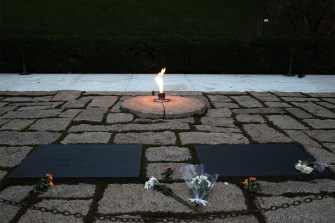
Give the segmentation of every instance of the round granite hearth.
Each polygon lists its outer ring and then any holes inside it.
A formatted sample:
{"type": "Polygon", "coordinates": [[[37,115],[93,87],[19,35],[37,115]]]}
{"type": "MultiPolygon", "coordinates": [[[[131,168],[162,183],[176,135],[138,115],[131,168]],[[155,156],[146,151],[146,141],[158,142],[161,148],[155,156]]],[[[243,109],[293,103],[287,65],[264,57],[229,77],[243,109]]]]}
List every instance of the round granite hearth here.
{"type": "Polygon", "coordinates": [[[200,115],[205,113],[206,109],[205,102],[199,99],[187,97],[173,96],[167,96],[166,98],[171,100],[168,102],[155,102],[154,100],[158,96],[139,96],[127,99],[121,104],[121,108],[126,111],[130,112],[141,118],[160,119],[165,119],[180,118],[189,117],[193,115],[200,115]]]}

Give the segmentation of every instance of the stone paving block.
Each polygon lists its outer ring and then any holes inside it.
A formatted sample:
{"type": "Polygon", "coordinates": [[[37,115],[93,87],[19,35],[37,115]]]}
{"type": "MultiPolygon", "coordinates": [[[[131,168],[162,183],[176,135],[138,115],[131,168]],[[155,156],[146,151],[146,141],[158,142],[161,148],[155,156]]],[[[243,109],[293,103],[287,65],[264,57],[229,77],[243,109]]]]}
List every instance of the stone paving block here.
{"type": "Polygon", "coordinates": [[[289,107],[293,107],[287,103],[283,102],[263,102],[269,107],[280,107],[284,108],[289,107]]]}
{"type": "Polygon", "coordinates": [[[72,119],[78,115],[82,110],[83,109],[70,109],[66,110],[58,116],[61,117],[68,118],[72,119]]]}
{"type": "MultiPolygon", "coordinates": [[[[174,199],[152,189],[148,190],[144,189],[144,184],[110,184],[106,189],[102,198],[99,203],[98,212],[103,214],[120,213],[158,212],[192,213],[195,212],[174,199]]],[[[217,182],[210,193],[204,198],[210,203],[205,207],[199,206],[199,210],[201,213],[210,212],[221,211],[243,210],[247,209],[245,203],[245,199],[241,191],[237,186],[230,184],[226,186],[223,183],[217,182]]],[[[165,184],[169,187],[180,197],[186,200],[192,196],[191,192],[187,187],[185,183],[174,183],[172,184],[165,184]]]]}
{"type": "Polygon", "coordinates": [[[263,106],[260,102],[253,98],[249,96],[232,96],[230,97],[237,101],[240,105],[245,107],[250,108],[263,107],[263,106]]]}
{"type": "Polygon", "coordinates": [[[312,97],[335,97],[335,93],[331,92],[324,92],[320,93],[304,93],[312,97]]]}
{"type": "Polygon", "coordinates": [[[1,102],[0,103],[0,107],[2,107],[8,104],[9,103],[1,102]]]}
{"type": "MultiPolygon", "coordinates": [[[[322,200],[317,200],[310,203],[303,204],[298,206],[292,206],[286,209],[281,209],[274,211],[269,211],[262,214],[265,216],[267,222],[283,222],[287,223],[308,222],[335,222],[335,205],[334,207],[335,198],[330,197],[322,200]]],[[[289,198],[281,196],[276,196],[274,197],[261,197],[265,204],[259,202],[263,208],[268,208],[272,205],[276,204],[291,203],[296,200],[302,200],[306,198],[311,197],[309,196],[289,198]]]]}
{"type": "Polygon", "coordinates": [[[30,97],[8,97],[6,98],[5,98],[1,101],[10,102],[26,102],[31,101],[34,99],[30,97]]]}
{"type": "Polygon", "coordinates": [[[95,191],[95,185],[91,184],[90,184],[78,183],[80,184],[72,185],[58,184],[53,188],[50,189],[46,192],[38,196],[41,197],[62,198],[88,198],[93,196],[95,191]]]}
{"type": "MultiPolygon", "coordinates": [[[[117,215],[114,217],[119,218],[126,218],[137,219],[135,220],[129,220],[129,222],[144,222],[144,220],[140,217],[142,216],[136,215],[117,215]]],[[[93,222],[95,223],[108,223],[112,222],[108,219],[104,220],[97,220],[93,222]]],[[[127,221],[125,220],[115,220],[115,222],[113,218],[113,222],[116,223],[123,223],[127,221]]]]}
{"type": "Polygon", "coordinates": [[[272,128],[264,124],[244,124],[243,127],[247,133],[251,136],[252,139],[260,143],[278,143],[291,142],[292,140],[287,137],[283,134],[272,128]]]}
{"type": "Polygon", "coordinates": [[[291,117],[287,115],[268,115],[270,116],[266,116],[272,123],[282,129],[308,129],[308,128],[291,117]]]}
{"type": "Polygon", "coordinates": [[[276,195],[281,195],[287,193],[314,193],[327,192],[331,193],[335,192],[335,182],[334,180],[324,179],[317,179],[319,180],[314,180],[305,182],[299,181],[295,181],[277,182],[279,183],[274,182],[258,181],[260,184],[262,189],[261,194],[276,195]]]}
{"type": "Polygon", "coordinates": [[[206,115],[207,117],[214,118],[231,117],[232,113],[229,108],[220,108],[216,109],[208,109],[206,115]]]}
{"type": "Polygon", "coordinates": [[[304,97],[306,96],[299,92],[271,92],[276,95],[286,97],[284,96],[289,97],[304,97]]]}
{"type": "Polygon", "coordinates": [[[111,135],[110,133],[102,132],[87,132],[83,133],[78,133],[80,134],[71,133],[65,137],[65,139],[60,143],[65,144],[79,144],[98,143],[108,143],[109,139],[110,139],[111,135]]]}
{"type": "Polygon", "coordinates": [[[0,95],[5,96],[43,96],[54,95],[58,92],[56,91],[0,91],[0,95]]]}
{"type": "Polygon", "coordinates": [[[76,122],[86,121],[91,122],[99,123],[103,121],[104,114],[106,113],[108,109],[106,108],[95,107],[91,107],[84,110],[80,113],[79,114],[74,120],[76,122]]]}
{"type": "Polygon", "coordinates": [[[7,173],[8,172],[0,170],[0,181],[4,178],[7,173]]]}
{"type": "Polygon", "coordinates": [[[222,95],[208,95],[209,98],[211,102],[232,102],[232,101],[229,97],[222,95]]]}
{"type": "Polygon", "coordinates": [[[331,103],[335,104],[335,98],[322,98],[323,100],[331,103]]]}
{"type": "Polygon", "coordinates": [[[334,153],[335,153],[335,143],[323,143],[323,146],[330,150],[334,153]]]}
{"type": "Polygon", "coordinates": [[[0,144],[7,145],[30,145],[45,144],[49,144],[55,142],[60,136],[60,134],[55,132],[46,132],[42,131],[34,132],[29,132],[9,131],[0,131],[0,144]]]}
{"type": "MultiPolygon", "coordinates": [[[[178,123],[178,122],[183,123],[194,123],[195,121],[194,122],[194,117],[187,117],[185,118],[168,119],[162,119],[163,122],[178,123]]],[[[139,120],[138,118],[137,120],[139,120]]]]}
{"type": "Polygon", "coordinates": [[[335,130],[306,130],[305,133],[311,137],[321,142],[335,142],[335,130]]]}
{"type": "Polygon", "coordinates": [[[234,124],[234,120],[231,118],[215,118],[203,117],[202,119],[201,117],[201,122],[203,125],[212,126],[231,127],[237,127],[234,124]]]}
{"type": "Polygon", "coordinates": [[[264,118],[260,115],[253,115],[243,114],[240,114],[236,115],[236,120],[243,123],[263,123],[265,122],[264,118]]]}
{"type": "Polygon", "coordinates": [[[317,98],[313,98],[303,97],[282,97],[282,99],[289,102],[294,102],[292,101],[299,102],[304,102],[317,101],[321,101],[317,98]]]}
{"type": "Polygon", "coordinates": [[[198,91],[165,91],[166,95],[177,96],[201,96],[203,95],[202,92],[198,91]]]}
{"type": "Polygon", "coordinates": [[[310,118],[314,117],[310,114],[298,108],[285,108],[286,110],[294,116],[298,118],[304,119],[305,118],[310,118]]]}
{"type": "Polygon", "coordinates": [[[65,103],[65,104],[61,107],[65,109],[70,108],[83,108],[89,103],[91,99],[89,98],[81,98],[77,100],[72,100],[65,103]]]}
{"type": "Polygon", "coordinates": [[[146,151],[145,155],[147,159],[149,162],[164,161],[183,161],[191,159],[191,155],[188,148],[186,147],[167,146],[163,146],[161,147],[150,147],[146,149],[146,151]]]}
{"type": "MultiPolygon", "coordinates": [[[[27,212],[20,218],[18,222],[21,223],[42,222],[53,223],[80,223],[84,222],[82,218],[77,218],[73,216],[66,216],[59,214],[56,215],[48,212],[43,212],[35,210],[27,210],[27,212]]],[[[43,200],[35,205],[37,206],[49,208],[54,208],[60,211],[68,211],[72,213],[80,213],[84,215],[88,213],[92,200],[43,200]]]]}
{"type": "Polygon", "coordinates": [[[5,124],[11,120],[7,119],[0,119],[0,126],[4,125],[5,124]]]}
{"type": "Polygon", "coordinates": [[[285,130],[285,132],[292,140],[301,144],[306,148],[307,147],[321,147],[321,145],[316,142],[309,137],[309,136],[304,133],[300,131],[292,130],[285,130]]]}
{"type": "Polygon", "coordinates": [[[211,133],[205,132],[181,132],[183,133],[179,133],[182,145],[191,144],[245,144],[249,143],[249,140],[239,133],[229,133],[209,132],[211,133]]]}
{"type": "Polygon", "coordinates": [[[312,155],[316,160],[322,160],[328,163],[334,163],[335,161],[335,154],[326,150],[322,148],[314,147],[305,147],[306,151],[312,155]]]}
{"type": "Polygon", "coordinates": [[[335,113],[319,105],[315,104],[311,102],[307,102],[303,103],[299,102],[292,102],[294,105],[302,108],[306,110],[312,114],[320,117],[331,118],[335,118],[335,113]]]}
{"type": "Polygon", "coordinates": [[[39,110],[47,110],[55,108],[55,106],[51,105],[42,105],[38,106],[26,106],[18,108],[16,111],[24,111],[39,110]]]}
{"type": "Polygon", "coordinates": [[[50,95],[48,96],[38,96],[33,98],[32,100],[35,101],[49,101],[54,97],[50,95]]]}
{"type": "Polygon", "coordinates": [[[30,128],[32,130],[38,130],[55,131],[64,131],[69,125],[71,121],[71,119],[65,118],[51,118],[47,119],[41,119],[36,121],[30,128]]]}
{"type": "Polygon", "coordinates": [[[0,166],[3,167],[13,167],[21,163],[21,162],[33,148],[34,147],[0,147],[0,158],[1,156],[0,162],[0,166]]]}
{"type": "Polygon", "coordinates": [[[257,98],[259,100],[265,102],[277,102],[281,100],[276,96],[270,93],[266,92],[250,92],[250,94],[257,98]]]}
{"type": "Polygon", "coordinates": [[[233,128],[221,127],[205,125],[195,125],[195,127],[198,131],[213,132],[231,133],[239,133],[242,131],[238,128],[233,128]]]}
{"type": "Polygon", "coordinates": [[[212,102],[213,106],[216,108],[239,108],[239,105],[235,103],[231,102],[232,103],[228,102],[212,102]]]}
{"type": "Polygon", "coordinates": [[[158,145],[175,145],[176,141],[176,138],[175,133],[168,131],[164,131],[166,132],[153,132],[133,133],[119,133],[115,135],[114,142],[116,144],[137,144],[158,145]]]}
{"type": "Polygon", "coordinates": [[[247,92],[230,91],[212,91],[210,92],[204,92],[204,94],[209,95],[247,95],[247,92]]]}
{"type": "MultiPolygon", "coordinates": [[[[11,111],[17,108],[17,106],[3,106],[5,107],[0,107],[0,116],[6,114],[6,113],[11,111]]],[[[3,116],[2,118],[4,118],[3,116]]]]}
{"type": "Polygon", "coordinates": [[[114,105],[115,103],[118,99],[118,97],[114,96],[96,96],[98,97],[93,97],[93,98],[92,102],[87,106],[90,107],[95,107],[108,108],[114,105]]]}
{"type": "Polygon", "coordinates": [[[320,105],[327,108],[334,109],[335,109],[335,104],[334,104],[327,102],[316,102],[316,104],[320,105]]]}
{"type": "Polygon", "coordinates": [[[335,119],[326,119],[322,120],[318,119],[304,119],[303,121],[307,123],[315,129],[335,129],[335,119]]]}
{"type": "Polygon", "coordinates": [[[119,123],[130,122],[134,119],[134,115],[127,113],[110,113],[109,115],[108,113],[107,119],[107,123],[119,123]]]}
{"type": "Polygon", "coordinates": [[[51,99],[54,101],[68,101],[75,100],[79,98],[82,92],[78,91],[66,90],[64,91],[60,91],[51,99]]]}
{"type": "Polygon", "coordinates": [[[162,175],[163,172],[165,167],[173,167],[171,168],[175,171],[174,172],[171,176],[171,180],[183,180],[180,170],[183,166],[190,165],[190,163],[149,163],[146,170],[146,174],[147,178],[150,178],[152,176],[156,177],[159,181],[163,180],[164,177],[162,175]]]}
{"type": "Polygon", "coordinates": [[[111,126],[99,125],[81,124],[79,125],[77,125],[71,126],[68,132],[107,132],[112,131],[112,127],[111,126]]]}
{"type": "Polygon", "coordinates": [[[1,129],[6,130],[21,130],[27,127],[32,124],[35,120],[30,120],[18,119],[14,119],[12,120],[11,120],[1,127],[1,129]]]}
{"type": "Polygon", "coordinates": [[[52,109],[48,110],[40,110],[22,111],[11,111],[4,115],[3,118],[20,119],[26,119],[43,118],[52,117],[56,117],[61,114],[62,111],[59,109],[52,109]]]}
{"type": "Polygon", "coordinates": [[[115,103],[109,111],[115,113],[117,113],[122,112],[121,107],[122,102],[120,101],[119,101],[115,103]]]}
{"type": "Polygon", "coordinates": [[[22,107],[26,107],[43,106],[48,106],[52,108],[55,108],[64,104],[63,100],[62,102],[54,102],[56,101],[51,102],[47,101],[37,102],[33,101],[33,102],[16,103],[12,103],[12,105],[14,105],[22,107]]]}
{"type": "Polygon", "coordinates": [[[189,97],[199,99],[203,101],[204,103],[205,101],[206,108],[210,108],[211,107],[210,104],[209,100],[205,97],[201,95],[191,95],[187,97],[189,97]]]}
{"type": "Polygon", "coordinates": [[[262,108],[258,108],[240,109],[232,109],[232,112],[236,114],[283,114],[286,112],[281,108],[277,108],[266,107],[262,108]]]}

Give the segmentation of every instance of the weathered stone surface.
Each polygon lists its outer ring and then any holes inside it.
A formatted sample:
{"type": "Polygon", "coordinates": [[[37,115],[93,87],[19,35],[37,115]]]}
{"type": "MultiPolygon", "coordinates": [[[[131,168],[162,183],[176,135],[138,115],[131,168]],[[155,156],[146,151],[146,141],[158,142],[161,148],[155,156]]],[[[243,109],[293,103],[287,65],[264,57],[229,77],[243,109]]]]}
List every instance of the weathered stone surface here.
{"type": "Polygon", "coordinates": [[[267,106],[272,107],[284,107],[282,108],[289,107],[293,107],[287,103],[283,102],[264,102],[267,106]]]}
{"type": "Polygon", "coordinates": [[[268,126],[264,124],[246,124],[242,126],[248,134],[252,137],[252,139],[260,143],[266,143],[287,142],[291,142],[291,139],[290,139],[283,134],[268,126]]]}
{"type": "Polygon", "coordinates": [[[107,119],[107,123],[119,123],[130,122],[134,119],[134,115],[127,113],[110,113],[109,115],[108,113],[107,119]]]}
{"type": "MultiPolygon", "coordinates": [[[[114,217],[120,218],[124,218],[129,219],[127,218],[135,219],[137,219],[132,221],[133,222],[144,222],[144,220],[140,217],[142,216],[136,215],[118,215],[114,217]]],[[[95,223],[109,223],[111,222],[108,218],[105,220],[97,220],[93,222],[95,223]]],[[[115,220],[115,222],[113,218],[113,222],[116,223],[123,223],[127,220],[115,220]]]]}
{"type": "Polygon", "coordinates": [[[308,129],[308,128],[297,121],[291,117],[286,115],[270,115],[266,117],[272,122],[272,123],[280,128],[285,129],[308,129]]]}
{"type": "Polygon", "coordinates": [[[292,140],[301,144],[306,148],[309,147],[321,147],[318,143],[313,140],[307,135],[304,133],[300,131],[292,130],[285,130],[286,133],[292,140]]]}
{"type": "MultiPolygon", "coordinates": [[[[266,222],[283,222],[287,223],[306,222],[334,222],[335,218],[335,205],[334,207],[335,198],[330,197],[318,201],[318,200],[298,206],[292,206],[287,209],[279,209],[275,211],[270,211],[263,213],[266,218],[266,222]]],[[[268,208],[273,205],[287,203],[291,203],[296,200],[302,200],[309,197],[309,196],[289,198],[281,196],[277,196],[273,197],[262,197],[264,204],[261,202],[259,202],[263,208],[268,208]]]]}
{"type": "Polygon", "coordinates": [[[1,102],[0,103],[0,107],[2,107],[8,104],[9,103],[1,102]]]}
{"type": "Polygon", "coordinates": [[[284,110],[280,108],[275,108],[265,107],[263,108],[258,108],[240,109],[232,109],[232,112],[236,114],[282,114],[286,112],[284,110]]]}
{"type": "Polygon", "coordinates": [[[204,92],[204,94],[209,95],[247,95],[247,92],[230,91],[212,91],[210,92],[204,92]]]}
{"type": "Polygon", "coordinates": [[[331,92],[324,92],[320,93],[305,93],[308,95],[312,97],[323,97],[321,98],[325,97],[327,98],[328,97],[335,97],[335,93],[331,92]]]}
{"type": "Polygon", "coordinates": [[[315,104],[311,102],[304,103],[298,102],[292,102],[294,105],[302,108],[306,110],[314,115],[321,117],[331,118],[335,118],[335,113],[319,105],[315,104]]]}
{"type": "Polygon", "coordinates": [[[335,104],[330,103],[326,102],[316,102],[317,104],[327,108],[334,109],[335,109],[335,104]]]}
{"type": "Polygon", "coordinates": [[[322,160],[328,163],[335,163],[335,154],[328,151],[322,148],[316,147],[305,147],[306,151],[312,155],[316,160],[322,160]]]}
{"type": "Polygon", "coordinates": [[[202,92],[198,91],[165,91],[166,93],[166,95],[177,96],[201,96],[203,95],[202,92]]]}
{"type": "Polygon", "coordinates": [[[263,107],[263,106],[260,102],[253,98],[249,96],[232,96],[230,97],[237,101],[240,105],[248,108],[263,107]]]}
{"type": "Polygon", "coordinates": [[[196,98],[192,97],[176,97],[170,96],[172,97],[169,97],[171,101],[167,103],[163,103],[165,113],[164,118],[180,118],[189,117],[195,115],[201,115],[205,113],[206,109],[206,104],[203,100],[196,98]]]}
{"type": "Polygon", "coordinates": [[[283,100],[290,102],[294,101],[297,102],[306,102],[315,101],[319,101],[319,99],[317,98],[299,97],[282,97],[283,100]]]}
{"type": "Polygon", "coordinates": [[[334,154],[335,152],[335,143],[323,143],[323,147],[324,146],[328,149],[332,151],[334,154]]]}
{"type": "MultiPolygon", "coordinates": [[[[32,101],[33,102],[15,103],[14,104],[14,105],[19,106],[26,107],[27,109],[27,107],[44,106],[49,106],[51,108],[55,108],[62,105],[63,104],[64,104],[63,100],[62,102],[56,102],[52,101],[54,102],[44,101],[40,102],[32,101]]],[[[39,110],[38,108],[37,110],[39,110]]]]}
{"type": "MultiPolygon", "coordinates": [[[[83,218],[77,218],[73,216],[66,216],[59,214],[56,215],[48,212],[43,212],[35,210],[29,210],[17,221],[20,223],[41,222],[54,223],[83,223],[83,218]]],[[[60,211],[68,211],[72,213],[81,213],[82,215],[86,215],[93,200],[43,200],[35,205],[37,206],[42,206],[48,208],[52,208],[56,209],[60,211]]]]}
{"type": "Polygon", "coordinates": [[[91,184],[87,184],[82,183],[74,185],[57,184],[54,188],[50,189],[46,192],[38,196],[42,197],[61,198],[87,198],[92,197],[95,191],[95,185],[91,184]]]}
{"type": "MultiPolygon", "coordinates": [[[[195,121],[194,122],[194,117],[186,117],[188,118],[184,118],[168,119],[162,119],[163,122],[168,122],[172,123],[170,122],[176,123],[180,122],[181,123],[194,123],[195,121]]],[[[137,120],[139,120],[138,118],[137,120]]]]}
{"type": "Polygon", "coordinates": [[[299,118],[303,119],[304,118],[310,118],[314,117],[310,114],[298,108],[285,108],[286,110],[296,117],[299,118]]]}
{"type": "Polygon", "coordinates": [[[119,101],[115,103],[110,110],[110,112],[118,112],[116,113],[123,112],[121,110],[121,106],[122,102],[120,101],[119,101]]]}
{"type": "Polygon", "coordinates": [[[91,107],[84,110],[80,113],[79,114],[74,120],[76,122],[86,121],[91,122],[99,123],[103,121],[104,114],[107,112],[108,108],[92,107],[91,107]]]}
{"type": "Polygon", "coordinates": [[[4,178],[7,173],[8,172],[0,170],[0,181],[4,178]]]}
{"type": "Polygon", "coordinates": [[[35,101],[49,101],[54,97],[51,95],[47,96],[40,96],[32,98],[34,102],[35,101]]]}
{"type": "Polygon", "coordinates": [[[174,173],[172,174],[170,179],[173,180],[183,180],[182,174],[181,174],[180,170],[183,166],[190,165],[190,163],[149,163],[147,167],[146,175],[148,179],[149,178],[152,176],[156,177],[159,181],[164,180],[164,176],[161,174],[164,172],[164,168],[167,167],[171,167],[174,171],[174,173]]]}
{"type": "Polygon", "coordinates": [[[222,95],[208,95],[209,98],[211,102],[230,102],[232,101],[229,97],[222,95]]]}
{"type": "Polygon", "coordinates": [[[0,166],[3,167],[13,167],[21,163],[21,162],[26,156],[33,148],[31,147],[0,147],[0,158],[1,156],[0,162],[0,166]]]}
{"type": "Polygon", "coordinates": [[[47,110],[55,108],[55,106],[51,105],[42,105],[38,106],[27,106],[18,108],[17,111],[28,111],[35,110],[33,111],[38,110],[47,110]]]}
{"type": "Polygon", "coordinates": [[[166,161],[182,161],[189,160],[191,157],[190,153],[188,148],[184,147],[168,146],[170,147],[163,146],[161,147],[151,147],[146,149],[146,151],[145,155],[147,159],[149,162],[166,161]]]}
{"type": "Polygon", "coordinates": [[[202,118],[201,119],[201,123],[204,125],[213,126],[230,127],[237,127],[234,124],[234,120],[231,118],[214,118],[204,117],[202,118]]]}
{"type": "Polygon", "coordinates": [[[114,139],[114,143],[119,144],[137,144],[158,145],[175,145],[176,141],[176,137],[174,133],[172,132],[166,131],[164,132],[154,132],[134,133],[120,133],[116,134],[114,139]]]}
{"type": "Polygon", "coordinates": [[[25,102],[34,100],[30,97],[9,97],[5,98],[1,101],[12,102],[25,102]]]}
{"type": "Polygon", "coordinates": [[[298,92],[271,92],[276,95],[286,97],[284,96],[291,97],[305,97],[302,93],[298,92]]]}
{"type": "Polygon", "coordinates": [[[335,130],[308,130],[304,132],[313,138],[319,141],[324,142],[335,142],[335,130]]]}
{"type": "Polygon", "coordinates": [[[72,119],[78,115],[76,114],[78,114],[83,110],[81,109],[69,109],[65,111],[58,116],[61,117],[72,119]]]}
{"type": "Polygon", "coordinates": [[[108,108],[114,105],[115,103],[118,99],[118,97],[114,96],[96,96],[98,97],[93,97],[93,98],[92,102],[87,106],[92,107],[97,107],[108,108]]]}
{"type": "Polygon", "coordinates": [[[275,195],[279,195],[287,193],[313,193],[328,192],[332,193],[335,192],[335,182],[334,180],[324,179],[317,179],[319,180],[315,180],[306,182],[297,181],[277,182],[279,183],[274,182],[258,181],[260,184],[262,189],[261,193],[264,194],[275,195]]]}
{"type": "Polygon", "coordinates": [[[69,125],[71,121],[71,119],[65,118],[50,118],[48,119],[41,119],[35,122],[30,128],[30,129],[34,130],[38,130],[55,131],[61,131],[66,130],[66,129],[69,125]]]}
{"type": "Polygon", "coordinates": [[[212,104],[213,104],[215,108],[239,108],[239,105],[235,103],[223,102],[212,102],[212,104]]]}
{"type": "Polygon", "coordinates": [[[227,133],[209,132],[211,133],[203,132],[181,132],[183,133],[179,133],[180,138],[183,145],[190,144],[246,144],[249,142],[247,138],[245,138],[242,134],[238,133],[227,133]]]}
{"type": "Polygon", "coordinates": [[[266,92],[250,92],[250,94],[257,98],[259,100],[265,102],[276,102],[281,100],[276,96],[270,93],[266,92]]]}
{"type": "Polygon", "coordinates": [[[44,96],[53,95],[57,93],[57,91],[0,91],[0,95],[5,96],[44,96]]]}
{"type": "Polygon", "coordinates": [[[14,118],[21,119],[28,119],[39,118],[56,117],[61,114],[61,110],[59,109],[54,109],[50,110],[40,110],[22,111],[11,111],[4,115],[3,118],[7,118],[16,119],[14,118]]]}
{"type": "Polygon", "coordinates": [[[90,98],[83,98],[76,100],[72,100],[65,103],[65,104],[61,107],[65,109],[70,108],[83,108],[90,102],[90,98]]]}
{"type": "Polygon", "coordinates": [[[335,98],[322,98],[323,100],[331,103],[335,104],[335,98]]]}
{"type": "Polygon", "coordinates": [[[11,120],[1,127],[1,129],[6,130],[21,130],[25,128],[26,128],[32,124],[35,120],[31,120],[30,118],[30,120],[18,119],[15,119],[11,120]]]}
{"type": "Polygon", "coordinates": [[[47,144],[52,143],[57,140],[60,136],[60,134],[55,132],[46,132],[42,131],[34,132],[29,132],[9,131],[0,131],[0,144],[9,145],[28,145],[47,144]]]}
{"type": "Polygon", "coordinates": [[[205,96],[199,95],[189,95],[188,97],[192,98],[199,99],[205,103],[206,108],[210,108],[211,107],[210,102],[205,96]]]}
{"type": "Polygon", "coordinates": [[[5,123],[9,122],[9,119],[0,119],[0,126],[4,125],[5,123]]]}
{"type": "Polygon", "coordinates": [[[111,135],[110,133],[102,132],[84,132],[86,133],[74,134],[76,133],[71,133],[65,137],[65,139],[60,143],[65,144],[75,144],[94,143],[108,143],[109,139],[110,139],[111,135]]]}
{"type": "Polygon", "coordinates": [[[234,133],[239,133],[242,131],[238,128],[233,128],[221,127],[206,125],[195,125],[195,127],[198,131],[213,132],[231,133],[236,132],[234,133]]]}
{"type": "MultiPolygon", "coordinates": [[[[17,108],[17,106],[3,106],[5,107],[0,107],[0,116],[17,108]]],[[[2,118],[4,118],[3,116],[2,118]]]]}
{"type": "Polygon", "coordinates": [[[323,120],[317,119],[304,119],[303,121],[307,123],[311,126],[316,129],[335,129],[335,119],[327,119],[323,120]]]}
{"type": "MultiPolygon", "coordinates": [[[[159,192],[154,190],[147,190],[143,188],[143,184],[110,184],[106,189],[103,198],[100,200],[99,205],[98,212],[103,214],[114,213],[121,213],[152,212],[158,212],[193,213],[195,212],[177,201],[173,198],[166,196],[159,192]]],[[[205,207],[199,206],[199,212],[229,211],[236,210],[245,210],[246,208],[244,196],[241,191],[237,186],[230,184],[227,186],[220,182],[215,185],[210,193],[206,196],[206,200],[210,203],[205,207]]],[[[184,183],[165,184],[173,189],[173,191],[181,197],[186,199],[191,197],[192,195],[190,191],[185,185],[184,183]]]]}
{"type": "Polygon", "coordinates": [[[236,115],[236,120],[243,123],[264,123],[265,121],[263,117],[259,115],[253,115],[243,114],[240,114],[236,115]]]}
{"type": "Polygon", "coordinates": [[[229,108],[220,108],[216,109],[208,109],[206,115],[207,117],[214,118],[231,117],[232,113],[229,108]]]}
{"type": "Polygon", "coordinates": [[[163,103],[153,102],[154,98],[157,98],[154,96],[150,97],[140,96],[141,97],[130,98],[125,100],[121,105],[121,109],[125,111],[128,111],[132,113],[141,118],[150,118],[154,119],[159,118],[163,118],[164,116],[164,108],[163,103]]]}
{"type": "Polygon", "coordinates": [[[78,91],[66,90],[65,91],[61,91],[56,94],[52,99],[54,101],[69,101],[74,100],[80,97],[80,96],[82,92],[78,91]]]}

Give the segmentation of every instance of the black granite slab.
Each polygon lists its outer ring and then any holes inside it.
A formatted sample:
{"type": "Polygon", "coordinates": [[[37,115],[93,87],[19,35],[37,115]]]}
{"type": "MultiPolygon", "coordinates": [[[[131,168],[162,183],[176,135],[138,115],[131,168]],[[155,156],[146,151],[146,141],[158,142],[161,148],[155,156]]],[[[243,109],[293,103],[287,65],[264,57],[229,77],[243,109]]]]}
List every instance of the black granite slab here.
{"type": "MultiPolygon", "coordinates": [[[[300,146],[296,144],[241,144],[233,145],[223,144],[221,145],[196,145],[195,148],[198,159],[205,167],[205,171],[210,174],[219,174],[220,177],[246,177],[251,176],[255,177],[264,176],[268,177],[275,176],[300,176],[305,175],[295,169],[295,164],[300,160],[305,161],[303,160],[315,161],[315,158],[308,153],[300,146]]],[[[313,171],[312,176],[323,176],[334,175],[330,170],[327,170],[322,173],[318,173],[317,171],[313,171]]]]}
{"type": "Polygon", "coordinates": [[[88,144],[82,145],[70,144],[66,145],[54,144],[52,145],[40,145],[28,156],[22,162],[8,177],[10,179],[39,178],[43,176],[47,173],[52,173],[56,179],[68,179],[83,178],[87,179],[108,178],[138,178],[140,173],[141,158],[142,152],[142,145],[118,145],[114,144],[106,145],[88,144]]]}

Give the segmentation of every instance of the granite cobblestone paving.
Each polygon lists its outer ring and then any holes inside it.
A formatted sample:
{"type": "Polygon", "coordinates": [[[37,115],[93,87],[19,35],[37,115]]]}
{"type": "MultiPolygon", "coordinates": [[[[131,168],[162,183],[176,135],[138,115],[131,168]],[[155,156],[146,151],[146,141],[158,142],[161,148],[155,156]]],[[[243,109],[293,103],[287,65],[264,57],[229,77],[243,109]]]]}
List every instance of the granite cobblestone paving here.
{"type": "MultiPolygon", "coordinates": [[[[167,216],[183,216],[193,212],[182,204],[154,190],[144,190],[144,182],[153,175],[173,189],[175,193],[187,200],[192,194],[183,181],[179,170],[181,166],[198,162],[193,145],[200,144],[292,143],[297,143],[317,159],[335,163],[335,93],[268,92],[169,92],[173,95],[192,96],[207,101],[207,111],[204,115],[178,119],[142,119],[130,113],[126,113],[119,108],[123,100],[134,96],[151,95],[151,92],[91,92],[71,91],[31,92],[0,92],[0,198],[18,201],[29,201],[41,206],[74,212],[132,217],[145,218],[152,215],[167,216]],[[58,182],[55,175],[55,187],[44,194],[31,198],[29,192],[33,187],[33,181],[10,182],[6,177],[24,158],[40,144],[52,143],[63,144],[143,144],[143,153],[140,179],[136,181],[80,181],[58,182]],[[165,181],[161,174],[166,166],[171,166],[175,171],[171,180],[165,181]]],[[[302,177],[298,179],[285,178],[276,180],[264,177],[258,180],[262,188],[262,192],[253,198],[243,191],[239,180],[220,179],[205,199],[210,203],[205,207],[199,206],[200,213],[211,214],[240,210],[250,210],[257,206],[266,207],[305,198],[318,193],[328,194],[328,198],[295,207],[251,215],[204,222],[222,223],[229,222],[335,222],[334,207],[335,182],[333,178],[323,177],[315,179],[302,177]]],[[[0,222],[37,222],[61,223],[66,222],[93,222],[100,223],[108,221],[51,214],[0,203],[0,222]]]]}

